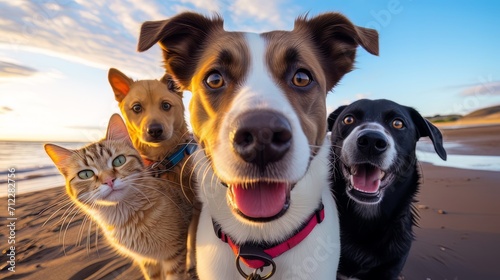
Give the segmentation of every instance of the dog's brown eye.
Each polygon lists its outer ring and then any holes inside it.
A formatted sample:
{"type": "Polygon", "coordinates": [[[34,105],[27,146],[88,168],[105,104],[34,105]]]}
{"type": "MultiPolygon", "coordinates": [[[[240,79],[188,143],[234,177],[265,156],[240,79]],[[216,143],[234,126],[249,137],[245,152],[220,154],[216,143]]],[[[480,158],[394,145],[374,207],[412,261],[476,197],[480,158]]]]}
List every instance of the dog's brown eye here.
{"type": "Polygon", "coordinates": [[[135,104],[132,106],[132,110],[136,113],[140,113],[142,110],[142,106],[139,104],[135,104]]]}
{"type": "Polygon", "coordinates": [[[353,124],[355,120],[354,117],[349,115],[350,116],[346,116],[343,120],[343,123],[347,125],[353,124]]]}
{"type": "Polygon", "coordinates": [[[312,78],[307,70],[298,70],[294,75],[292,79],[292,82],[295,86],[300,87],[304,87],[310,84],[312,80],[312,78]]]}
{"type": "Polygon", "coordinates": [[[221,88],[224,84],[224,80],[221,74],[217,72],[212,72],[205,80],[205,82],[210,88],[215,89],[221,88]]]}
{"type": "Polygon", "coordinates": [[[171,106],[172,105],[166,102],[163,102],[162,104],[162,108],[165,112],[166,111],[170,110],[171,106]]]}
{"type": "Polygon", "coordinates": [[[404,124],[402,120],[398,119],[396,119],[392,122],[392,126],[397,129],[401,129],[404,128],[404,124]]]}

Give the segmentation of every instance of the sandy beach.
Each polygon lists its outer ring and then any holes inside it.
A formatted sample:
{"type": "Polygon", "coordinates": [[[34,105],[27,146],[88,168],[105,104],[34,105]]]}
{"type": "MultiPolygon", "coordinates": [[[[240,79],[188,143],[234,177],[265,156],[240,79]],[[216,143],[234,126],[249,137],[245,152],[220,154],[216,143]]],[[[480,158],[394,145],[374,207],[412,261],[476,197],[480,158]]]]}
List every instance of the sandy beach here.
{"type": "MultiPolygon", "coordinates": [[[[500,259],[500,205],[497,201],[500,197],[500,171],[483,171],[434,166],[427,163],[421,163],[423,177],[421,190],[418,196],[418,204],[420,218],[415,241],[403,272],[404,279],[428,280],[500,279],[500,271],[497,266],[500,259]]],[[[142,279],[139,270],[129,259],[117,255],[107,244],[102,236],[96,236],[95,225],[89,226],[82,214],[74,214],[69,207],[63,207],[67,200],[62,187],[19,195],[16,200],[15,217],[15,273],[9,271],[8,254],[10,245],[6,243],[10,236],[8,215],[4,208],[0,214],[0,233],[2,253],[0,267],[0,279],[142,279]]],[[[500,126],[481,127],[447,130],[443,130],[445,141],[450,144],[447,154],[485,155],[500,156],[500,126]]]]}

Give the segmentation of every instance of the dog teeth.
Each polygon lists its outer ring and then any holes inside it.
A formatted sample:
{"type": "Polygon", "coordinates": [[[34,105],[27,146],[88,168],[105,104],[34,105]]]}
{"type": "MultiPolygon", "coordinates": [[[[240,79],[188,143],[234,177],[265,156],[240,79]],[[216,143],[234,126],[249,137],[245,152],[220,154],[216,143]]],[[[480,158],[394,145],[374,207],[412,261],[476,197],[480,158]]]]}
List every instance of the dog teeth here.
{"type": "Polygon", "coordinates": [[[351,175],[356,175],[358,171],[358,169],[356,165],[354,165],[353,167],[352,165],[350,172],[351,170],[351,175]]]}
{"type": "Polygon", "coordinates": [[[381,170],[379,179],[381,180],[385,177],[385,173],[383,170],[382,172],[381,170]]]}

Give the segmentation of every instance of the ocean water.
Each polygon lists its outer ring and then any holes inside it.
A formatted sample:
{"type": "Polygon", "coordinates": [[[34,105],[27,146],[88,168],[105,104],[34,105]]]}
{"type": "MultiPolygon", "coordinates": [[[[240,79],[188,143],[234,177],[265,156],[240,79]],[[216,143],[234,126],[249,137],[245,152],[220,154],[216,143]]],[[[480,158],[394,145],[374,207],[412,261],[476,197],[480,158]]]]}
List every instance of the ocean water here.
{"type": "Polygon", "coordinates": [[[433,165],[447,167],[473,170],[488,171],[500,171],[500,156],[496,155],[484,155],[458,154],[450,152],[458,148],[458,150],[468,150],[470,154],[474,149],[474,147],[454,142],[445,142],[444,147],[447,151],[447,160],[445,161],[440,158],[435,152],[432,143],[428,140],[422,140],[418,142],[416,154],[419,161],[430,163],[433,165]]]}
{"type": "MultiPolygon", "coordinates": [[[[0,197],[7,196],[8,183],[7,181],[10,168],[15,168],[15,177],[16,193],[20,194],[50,188],[61,186],[65,184],[63,176],[59,172],[43,149],[44,142],[22,142],[0,141],[0,197]]],[[[447,161],[443,161],[428,147],[424,146],[431,143],[419,143],[417,154],[418,159],[423,162],[428,162],[435,165],[473,170],[500,171],[500,156],[453,155],[449,153],[447,161]]],[[[83,147],[88,143],[60,142],[55,144],[72,149],[83,147]]],[[[451,146],[454,143],[444,143],[451,146]]]]}
{"type": "MultiPolygon", "coordinates": [[[[18,194],[54,187],[62,186],[65,184],[64,179],[46,153],[43,146],[46,142],[28,142],[0,141],[0,197],[7,195],[9,169],[14,168],[15,178],[10,178],[15,180],[16,192],[18,194]]],[[[54,144],[73,149],[83,147],[87,143],[78,143],[54,142],[54,144]]]]}

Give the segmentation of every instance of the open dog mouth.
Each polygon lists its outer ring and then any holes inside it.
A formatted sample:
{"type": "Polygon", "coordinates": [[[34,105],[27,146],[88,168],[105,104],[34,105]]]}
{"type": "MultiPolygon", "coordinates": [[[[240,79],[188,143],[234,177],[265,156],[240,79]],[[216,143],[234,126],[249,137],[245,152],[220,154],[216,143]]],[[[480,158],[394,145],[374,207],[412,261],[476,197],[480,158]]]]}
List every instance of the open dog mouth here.
{"type": "Polygon", "coordinates": [[[292,184],[285,182],[259,182],[247,183],[225,184],[228,188],[227,194],[230,204],[233,208],[233,211],[248,220],[262,222],[270,221],[280,217],[288,210],[290,203],[290,193],[293,186],[292,184]]]}
{"type": "Polygon", "coordinates": [[[370,204],[377,204],[382,198],[382,193],[385,186],[387,186],[391,176],[385,171],[374,165],[369,163],[364,163],[360,164],[355,164],[351,166],[344,166],[345,171],[349,176],[349,184],[347,192],[354,199],[361,203],[370,204]]]}

